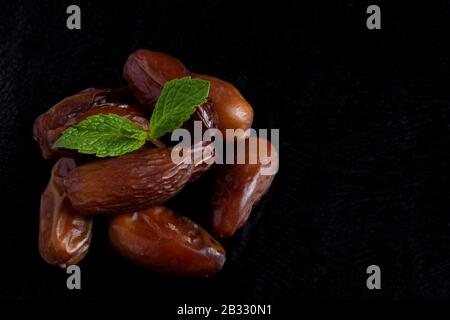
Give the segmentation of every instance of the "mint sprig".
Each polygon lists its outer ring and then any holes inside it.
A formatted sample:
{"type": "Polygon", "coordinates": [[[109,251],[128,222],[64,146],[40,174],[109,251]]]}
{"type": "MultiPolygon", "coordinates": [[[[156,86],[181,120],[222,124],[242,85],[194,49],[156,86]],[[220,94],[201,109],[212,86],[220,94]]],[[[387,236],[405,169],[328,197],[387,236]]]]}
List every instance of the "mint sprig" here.
{"type": "Polygon", "coordinates": [[[101,114],[88,117],[74,126],[67,128],[54,144],[53,148],[61,148],[74,149],[81,153],[88,154],[94,154],[98,157],[119,156],[136,150],[143,146],[147,140],[154,141],[165,134],[179,128],[195,111],[196,107],[206,102],[209,91],[209,81],[187,77],[166,82],[150,119],[150,131],[148,132],[132,121],[114,114],[101,114]]]}
{"type": "Polygon", "coordinates": [[[192,114],[198,105],[205,103],[209,92],[209,82],[201,79],[193,79],[189,76],[167,82],[164,86],[160,96],[158,99],[150,120],[150,130],[149,135],[150,139],[156,139],[180,127],[192,114]]]}
{"type": "Polygon", "coordinates": [[[98,157],[114,156],[118,156],[138,149],[144,145],[146,141],[147,132],[138,125],[129,119],[123,118],[115,114],[99,114],[88,117],[73,127],[67,128],[55,143],[54,147],[60,148],[75,149],[84,154],[94,154],[98,157]]]}

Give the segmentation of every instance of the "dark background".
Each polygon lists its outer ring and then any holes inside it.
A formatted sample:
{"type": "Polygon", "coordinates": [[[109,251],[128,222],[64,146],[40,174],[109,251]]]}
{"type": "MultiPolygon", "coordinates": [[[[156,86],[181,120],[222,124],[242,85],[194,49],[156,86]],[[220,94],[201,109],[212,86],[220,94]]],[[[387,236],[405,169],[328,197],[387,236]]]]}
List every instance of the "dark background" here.
{"type": "MultiPolygon", "coordinates": [[[[54,299],[61,300],[146,299],[148,306],[166,303],[289,302],[315,300],[438,299],[448,297],[450,292],[450,171],[449,162],[450,134],[450,3],[446,1],[415,5],[410,1],[376,2],[382,9],[382,30],[367,30],[366,23],[368,1],[309,1],[273,2],[269,4],[210,0],[203,2],[150,1],[113,3],[75,3],[81,6],[82,30],[66,29],[66,9],[73,1],[9,1],[0,5],[0,299],[54,299]],[[87,87],[98,85],[115,87],[124,85],[120,71],[128,55],[139,47],[170,53],[184,62],[191,70],[220,77],[235,84],[255,109],[254,128],[281,128],[280,170],[269,193],[253,212],[250,223],[231,240],[224,242],[229,259],[221,273],[207,280],[182,280],[163,277],[136,267],[116,254],[107,244],[107,218],[97,218],[90,252],[82,263],[82,291],[66,290],[66,272],[43,262],[38,253],[38,221],[40,195],[48,181],[51,165],[43,160],[30,134],[34,119],[61,99],[87,87]],[[366,287],[366,267],[372,264],[380,265],[382,273],[382,291],[369,291],[366,287]]],[[[174,205],[198,222],[205,221],[208,213],[204,207],[208,189],[200,183],[174,201],[174,205]]]]}

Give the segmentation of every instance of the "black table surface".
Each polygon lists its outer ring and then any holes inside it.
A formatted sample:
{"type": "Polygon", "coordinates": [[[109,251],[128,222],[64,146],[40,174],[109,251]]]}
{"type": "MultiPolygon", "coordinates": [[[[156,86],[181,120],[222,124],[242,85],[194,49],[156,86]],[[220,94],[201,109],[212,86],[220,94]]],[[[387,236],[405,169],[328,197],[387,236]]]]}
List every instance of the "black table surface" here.
{"type": "MultiPolygon", "coordinates": [[[[281,1],[251,3],[212,0],[208,1],[123,1],[119,3],[77,2],[81,9],[81,30],[68,30],[66,8],[72,1],[3,1],[0,11],[0,298],[9,300],[54,299],[60,300],[145,299],[154,304],[170,301],[189,303],[260,302],[265,303],[328,300],[434,299],[448,297],[450,292],[450,151],[450,6],[448,1],[414,4],[409,1],[380,1],[382,30],[367,30],[366,25],[368,1],[281,1]],[[280,128],[280,170],[268,194],[254,210],[248,224],[232,239],[224,242],[228,258],[225,268],[213,278],[186,280],[164,277],[134,266],[111,249],[107,237],[108,216],[96,219],[90,252],[80,264],[82,272],[82,290],[66,290],[66,272],[43,262],[38,251],[39,200],[48,179],[52,164],[43,160],[30,132],[34,119],[64,97],[91,86],[119,87],[125,84],[120,72],[127,56],[139,47],[166,52],[179,58],[191,70],[220,77],[236,85],[255,109],[254,128],[280,128]],[[368,290],[366,268],[373,263],[381,268],[381,290],[368,290]]],[[[201,183],[190,187],[173,202],[174,207],[199,222],[207,221],[207,187],[201,183]]]]}

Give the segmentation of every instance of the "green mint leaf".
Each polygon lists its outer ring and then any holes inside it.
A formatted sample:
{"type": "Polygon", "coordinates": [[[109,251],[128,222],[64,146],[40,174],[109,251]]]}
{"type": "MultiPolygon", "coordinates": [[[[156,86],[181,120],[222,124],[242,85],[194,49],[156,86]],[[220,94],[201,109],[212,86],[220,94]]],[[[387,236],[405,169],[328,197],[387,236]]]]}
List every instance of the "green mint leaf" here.
{"type": "Polygon", "coordinates": [[[209,82],[205,80],[188,77],[171,80],[165,84],[152,114],[150,121],[150,126],[149,139],[156,139],[169,132],[181,127],[184,122],[195,112],[196,107],[206,102],[209,91],[209,82]]]}
{"type": "Polygon", "coordinates": [[[148,133],[138,125],[129,119],[123,118],[115,114],[99,114],[88,117],[74,126],[67,128],[55,143],[53,147],[61,148],[74,149],[81,153],[90,154],[94,154],[98,157],[115,156],[119,156],[138,149],[144,145],[148,133]]]}

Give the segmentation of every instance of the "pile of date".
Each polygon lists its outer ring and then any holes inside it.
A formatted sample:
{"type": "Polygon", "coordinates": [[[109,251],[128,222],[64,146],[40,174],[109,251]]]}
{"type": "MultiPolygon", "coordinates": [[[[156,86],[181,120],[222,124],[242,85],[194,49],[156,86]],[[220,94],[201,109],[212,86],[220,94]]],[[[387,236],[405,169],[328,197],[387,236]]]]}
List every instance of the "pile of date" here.
{"type": "MultiPolygon", "coordinates": [[[[74,150],[54,148],[54,144],[66,128],[73,126],[91,115],[104,114],[114,114],[131,120],[147,131],[149,124],[149,117],[165,82],[186,76],[208,80],[210,85],[207,102],[199,106],[183,127],[192,131],[194,121],[201,121],[203,129],[216,128],[222,132],[226,129],[250,129],[253,121],[253,109],[232,84],[210,76],[192,73],[178,60],[168,54],[141,49],[129,55],[122,72],[128,86],[119,89],[89,88],[62,100],[36,119],[32,132],[39,145],[44,159],[55,161],[48,184],[41,197],[40,212],[39,251],[43,259],[50,264],[64,268],[79,263],[87,254],[91,241],[94,216],[103,214],[110,217],[108,234],[111,246],[124,257],[141,266],[160,273],[185,277],[206,277],[219,271],[226,261],[225,250],[217,240],[231,237],[248,219],[253,207],[269,189],[274,176],[260,174],[267,162],[259,161],[255,164],[214,164],[217,170],[211,190],[212,195],[209,201],[210,226],[203,228],[186,217],[162,205],[181,191],[191,181],[198,179],[213,165],[204,163],[174,163],[171,159],[171,144],[146,142],[141,149],[118,157],[98,158],[90,155],[80,154],[74,150]]],[[[270,157],[279,156],[269,140],[262,143],[268,147],[270,157]]],[[[240,139],[257,139],[260,144],[262,138],[250,137],[240,139]]],[[[200,148],[211,146],[207,144],[200,144],[200,148]]]]}

